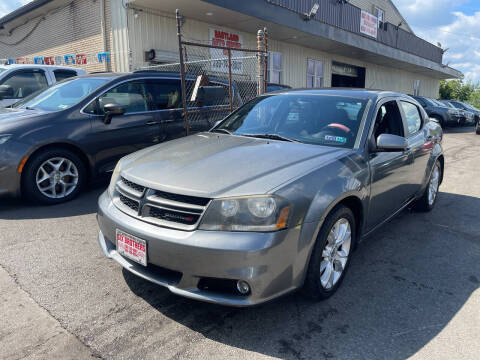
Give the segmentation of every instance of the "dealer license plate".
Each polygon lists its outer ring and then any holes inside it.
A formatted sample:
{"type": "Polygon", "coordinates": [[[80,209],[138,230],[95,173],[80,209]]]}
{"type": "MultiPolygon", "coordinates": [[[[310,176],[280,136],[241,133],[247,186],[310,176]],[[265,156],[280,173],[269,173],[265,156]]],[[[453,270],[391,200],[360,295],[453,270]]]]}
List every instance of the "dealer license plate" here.
{"type": "Polygon", "coordinates": [[[116,231],[117,245],[117,250],[119,254],[136,262],[145,266],[147,266],[147,250],[146,241],[117,229],[116,231]]]}

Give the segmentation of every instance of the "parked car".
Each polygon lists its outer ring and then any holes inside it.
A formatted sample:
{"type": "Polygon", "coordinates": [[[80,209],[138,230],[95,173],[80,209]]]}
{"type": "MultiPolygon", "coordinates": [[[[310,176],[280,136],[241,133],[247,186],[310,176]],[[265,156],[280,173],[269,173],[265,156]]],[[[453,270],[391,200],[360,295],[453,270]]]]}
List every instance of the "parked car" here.
{"type": "Polygon", "coordinates": [[[291,89],[291,86],[287,85],[272,83],[267,83],[266,90],[267,93],[270,92],[278,91],[283,90],[291,89]]]}
{"type": "Polygon", "coordinates": [[[461,123],[465,124],[466,123],[470,120],[468,119],[473,119],[473,114],[457,107],[447,100],[435,100],[437,104],[438,103],[442,105],[440,106],[446,106],[452,109],[455,109],[459,111],[462,116],[462,118],[461,123]]]}
{"type": "Polygon", "coordinates": [[[465,117],[463,115],[458,109],[452,109],[445,105],[441,106],[433,99],[417,96],[413,96],[414,99],[418,101],[425,110],[427,112],[428,116],[434,119],[443,127],[448,126],[463,125],[465,117]]]}
{"type": "Polygon", "coordinates": [[[99,198],[98,221],[100,227],[99,244],[104,254],[138,276],[168,288],[173,293],[199,300],[235,306],[248,306],[264,302],[299,288],[312,298],[323,299],[333,294],[344,279],[355,245],[410,204],[426,212],[434,207],[444,171],[441,126],[430,120],[422,107],[411,97],[393,92],[330,89],[326,90],[293,90],[257,97],[230,115],[210,131],[154,146],[129,155],[120,160],[113,173],[109,189],[99,198]]]}
{"type": "Polygon", "coordinates": [[[477,111],[479,110],[474,108],[470,105],[459,101],[453,100],[449,101],[456,107],[463,110],[467,113],[468,113],[468,119],[469,123],[477,123],[480,118],[480,111],[477,111]]]}
{"type": "Polygon", "coordinates": [[[61,66],[39,65],[27,65],[14,64],[10,65],[0,65],[0,107],[7,107],[32,94],[67,78],[86,74],[85,70],[77,68],[61,66]]]}
{"type": "Polygon", "coordinates": [[[480,135],[480,121],[477,121],[476,126],[476,134],[479,135],[480,135]]]}
{"type": "MultiPolygon", "coordinates": [[[[13,108],[0,109],[0,195],[23,195],[31,200],[51,204],[67,201],[75,197],[89,180],[111,174],[117,161],[124,155],[155,144],[184,135],[180,78],[178,74],[156,72],[140,72],[131,74],[118,74],[108,73],[88,75],[65,80],[16,104],[13,108]]],[[[203,117],[191,124],[193,131],[209,130],[218,119],[218,111],[203,112],[203,117]]]]}

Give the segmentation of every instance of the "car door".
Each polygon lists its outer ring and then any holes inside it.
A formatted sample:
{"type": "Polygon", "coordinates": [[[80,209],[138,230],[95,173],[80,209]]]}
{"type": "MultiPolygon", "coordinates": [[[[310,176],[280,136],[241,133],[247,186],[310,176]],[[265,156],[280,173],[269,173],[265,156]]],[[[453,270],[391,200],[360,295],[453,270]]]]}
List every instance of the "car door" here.
{"type": "Polygon", "coordinates": [[[425,179],[428,164],[434,144],[433,139],[428,137],[424,129],[425,120],[422,115],[422,112],[415,103],[402,99],[400,102],[400,109],[406,124],[407,140],[410,152],[413,158],[413,162],[411,168],[411,177],[412,190],[415,194],[420,190],[425,179]]]}
{"type": "Polygon", "coordinates": [[[96,153],[97,172],[101,173],[111,171],[119,159],[125,155],[143,148],[159,143],[163,137],[156,112],[152,110],[148,97],[145,79],[136,79],[121,83],[111,88],[100,95],[83,110],[91,115],[92,127],[92,135],[89,142],[96,153]],[[105,112],[103,107],[108,104],[115,104],[123,106],[125,114],[112,116],[110,123],[105,123],[105,112]]]}
{"type": "Polygon", "coordinates": [[[413,158],[410,151],[401,151],[381,152],[376,150],[376,140],[380,134],[390,134],[405,137],[405,128],[398,102],[394,99],[386,99],[377,105],[375,122],[370,130],[369,145],[369,166],[371,179],[369,213],[367,227],[371,229],[389,217],[402,207],[412,196],[413,191],[410,178],[413,158]]]}
{"type": "Polygon", "coordinates": [[[153,110],[157,113],[158,124],[162,137],[162,141],[174,139],[185,135],[185,129],[182,114],[183,110],[182,95],[180,79],[157,78],[147,79],[147,91],[151,100],[153,110]]]}
{"type": "Polygon", "coordinates": [[[49,86],[44,69],[22,69],[13,71],[0,81],[0,85],[5,85],[11,87],[12,91],[12,95],[6,98],[2,99],[0,105],[4,107],[9,106],[38,91],[46,88],[49,86]]]}

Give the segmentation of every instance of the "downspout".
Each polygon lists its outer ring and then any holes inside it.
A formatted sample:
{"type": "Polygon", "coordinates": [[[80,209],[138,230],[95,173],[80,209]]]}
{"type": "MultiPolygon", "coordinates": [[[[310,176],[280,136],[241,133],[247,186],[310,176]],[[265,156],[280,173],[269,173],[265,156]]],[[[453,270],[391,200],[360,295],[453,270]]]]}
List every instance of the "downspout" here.
{"type": "MultiPolygon", "coordinates": [[[[103,48],[103,52],[108,52],[107,48],[106,29],[106,23],[105,12],[106,14],[105,7],[105,2],[108,0],[100,0],[101,21],[101,28],[102,38],[103,48]]],[[[104,71],[110,71],[110,63],[105,60],[104,65],[104,71]]]]}

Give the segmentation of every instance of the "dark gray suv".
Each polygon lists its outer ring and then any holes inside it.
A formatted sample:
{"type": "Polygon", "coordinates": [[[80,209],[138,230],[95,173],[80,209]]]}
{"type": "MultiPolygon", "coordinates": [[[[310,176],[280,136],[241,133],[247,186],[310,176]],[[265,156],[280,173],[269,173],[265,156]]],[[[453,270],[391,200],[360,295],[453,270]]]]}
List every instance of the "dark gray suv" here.
{"type": "MultiPolygon", "coordinates": [[[[12,108],[0,110],[0,195],[17,196],[21,194],[34,201],[52,204],[69,200],[76,196],[84,185],[93,179],[111,174],[117,161],[126,154],[171,139],[183,136],[184,132],[181,110],[182,103],[180,79],[177,73],[139,72],[131,74],[120,74],[102,73],[68,79],[22,101],[12,108]]],[[[206,111],[202,119],[192,124],[193,131],[208,130],[218,119],[217,113],[206,111]]]]}
{"type": "Polygon", "coordinates": [[[429,117],[435,119],[442,127],[449,126],[463,125],[465,121],[465,116],[459,111],[461,110],[451,108],[446,105],[441,106],[436,100],[424,97],[417,96],[413,96],[414,99],[417,100],[427,113],[429,117]]]}

